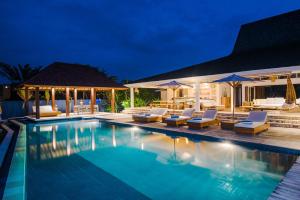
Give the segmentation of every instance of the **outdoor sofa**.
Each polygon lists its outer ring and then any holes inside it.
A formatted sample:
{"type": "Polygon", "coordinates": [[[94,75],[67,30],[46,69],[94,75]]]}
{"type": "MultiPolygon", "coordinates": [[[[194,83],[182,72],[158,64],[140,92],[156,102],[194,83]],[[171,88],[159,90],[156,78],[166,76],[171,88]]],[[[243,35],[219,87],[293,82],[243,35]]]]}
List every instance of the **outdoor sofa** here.
{"type": "Polygon", "coordinates": [[[133,120],[137,122],[142,122],[146,123],[151,122],[157,122],[161,121],[163,116],[167,114],[168,109],[166,108],[151,108],[149,112],[145,113],[135,114],[132,115],[133,120]]]}
{"type": "Polygon", "coordinates": [[[247,119],[238,123],[234,125],[234,130],[236,133],[249,134],[255,134],[268,130],[268,129],[270,126],[270,125],[267,121],[267,112],[265,111],[250,111],[249,115],[247,119]]]}
{"type": "Polygon", "coordinates": [[[182,114],[178,116],[179,115],[172,115],[172,116],[165,119],[164,121],[167,125],[168,126],[178,126],[186,124],[187,120],[191,119],[195,110],[194,108],[186,108],[182,113],[182,114]]]}
{"type": "MultiPolygon", "coordinates": [[[[40,117],[51,117],[58,116],[58,115],[62,113],[59,111],[54,110],[53,111],[52,106],[48,105],[42,105],[44,106],[40,106],[40,117]]],[[[33,113],[36,113],[36,106],[32,106],[33,113]]]]}
{"type": "Polygon", "coordinates": [[[214,110],[206,110],[203,115],[202,118],[194,118],[190,120],[187,121],[187,123],[190,129],[201,129],[205,127],[207,127],[213,125],[217,125],[219,124],[219,120],[215,117],[217,117],[217,110],[213,109],[214,110]]]}
{"type": "Polygon", "coordinates": [[[285,103],[285,99],[281,97],[277,97],[275,98],[258,99],[254,99],[253,102],[253,109],[262,110],[275,110],[282,109],[285,103]]]}

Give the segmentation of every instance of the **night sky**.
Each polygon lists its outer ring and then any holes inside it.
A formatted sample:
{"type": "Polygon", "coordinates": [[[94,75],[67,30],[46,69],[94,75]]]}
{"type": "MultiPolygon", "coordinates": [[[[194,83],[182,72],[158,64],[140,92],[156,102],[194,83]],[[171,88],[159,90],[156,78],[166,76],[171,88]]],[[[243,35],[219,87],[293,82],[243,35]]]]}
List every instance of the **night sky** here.
{"type": "Polygon", "coordinates": [[[294,0],[206,0],[183,1],[175,0],[170,1],[160,0],[147,1],[139,0],[132,1],[126,0],[113,1],[87,0],[0,0],[0,61],[11,64],[22,64],[41,65],[45,66],[55,61],[89,64],[105,69],[108,73],[118,76],[120,80],[125,79],[133,80],[202,62],[229,54],[234,44],[240,25],[252,21],[298,9],[300,8],[300,1],[294,0]]]}

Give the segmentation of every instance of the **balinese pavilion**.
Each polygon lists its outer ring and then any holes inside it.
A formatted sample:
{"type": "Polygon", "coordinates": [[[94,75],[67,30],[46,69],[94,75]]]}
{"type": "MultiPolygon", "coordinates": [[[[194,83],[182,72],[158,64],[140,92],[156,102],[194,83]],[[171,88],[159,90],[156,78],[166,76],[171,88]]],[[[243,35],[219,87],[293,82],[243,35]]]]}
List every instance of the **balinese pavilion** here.
{"type": "Polygon", "coordinates": [[[73,91],[74,109],[78,106],[77,109],[81,109],[77,99],[77,95],[78,91],[83,91],[90,92],[90,104],[88,105],[90,113],[92,114],[95,112],[96,92],[99,91],[111,91],[111,108],[112,112],[115,112],[115,91],[127,89],[126,87],[112,80],[107,77],[102,73],[95,68],[90,67],[85,65],[75,64],[71,64],[59,62],[54,62],[56,63],[51,64],[42,70],[41,72],[31,79],[23,83],[21,87],[25,90],[25,107],[28,114],[29,108],[29,92],[34,90],[35,102],[35,118],[38,119],[41,117],[40,100],[39,96],[40,91],[44,91],[47,90],[51,91],[51,103],[52,109],[49,113],[57,111],[56,106],[56,101],[55,97],[56,91],[65,91],[65,106],[66,113],[64,114],[68,117],[71,111],[70,108],[70,91],[73,91]]]}
{"type": "Polygon", "coordinates": [[[233,107],[233,96],[236,96],[236,105],[240,111],[248,111],[252,109],[267,110],[274,113],[283,113],[286,111],[298,113],[300,100],[295,98],[292,106],[286,104],[287,82],[292,82],[292,87],[294,87],[299,99],[300,79],[300,10],[276,16],[250,23],[242,25],[232,52],[228,55],[217,59],[172,71],[137,80],[125,86],[130,87],[131,101],[131,110],[134,110],[134,92],[139,88],[156,88],[160,90],[161,94],[161,100],[154,103],[150,106],[169,107],[175,107],[181,109],[188,107],[194,107],[196,111],[207,108],[214,107],[221,111],[230,111],[233,107]],[[228,76],[234,74],[254,79],[255,81],[242,83],[234,92],[228,84],[214,83],[214,81],[228,76]],[[185,84],[193,86],[192,88],[181,88],[177,89],[175,97],[175,105],[173,105],[173,93],[171,89],[162,89],[158,87],[161,84],[172,81],[176,81],[185,84]]]}

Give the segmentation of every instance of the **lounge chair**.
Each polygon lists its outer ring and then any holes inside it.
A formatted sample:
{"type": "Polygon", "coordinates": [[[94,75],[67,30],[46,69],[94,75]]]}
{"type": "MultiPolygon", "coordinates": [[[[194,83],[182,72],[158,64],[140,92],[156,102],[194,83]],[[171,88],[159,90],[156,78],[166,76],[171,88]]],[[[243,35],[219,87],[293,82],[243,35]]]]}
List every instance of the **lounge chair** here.
{"type": "Polygon", "coordinates": [[[146,123],[151,122],[158,122],[162,120],[162,116],[166,115],[167,111],[167,109],[165,108],[154,108],[147,112],[148,113],[134,114],[132,116],[133,120],[137,122],[142,122],[146,123]]]}
{"type": "Polygon", "coordinates": [[[234,130],[235,132],[240,133],[251,134],[255,134],[268,130],[271,124],[267,123],[267,112],[263,111],[251,111],[247,119],[236,124],[235,123],[234,130]]]}
{"type": "MultiPolygon", "coordinates": [[[[60,111],[52,110],[52,106],[48,105],[43,105],[45,106],[40,106],[40,117],[53,117],[58,115],[62,113],[60,111]]],[[[36,106],[32,106],[33,113],[36,113],[36,106]]]]}
{"type": "Polygon", "coordinates": [[[207,127],[213,125],[218,125],[220,120],[216,119],[217,115],[217,110],[206,110],[203,115],[202,118],[194,118],[190,120],[187,121],[187,123],[190,129],[201,129],[205,127],[207,127]]]}
{"type": "Polygon", "coordinates": [[[186,124],[187,120],[191,119],[193,114],[195,110],[194,108],[186,108],[182,113],[182,115],[178,116],[177,115],[173,115],[170,117],[165,119],[165,121],[164,121],[167,125],[168,126],[177,126],[186,124]]]}

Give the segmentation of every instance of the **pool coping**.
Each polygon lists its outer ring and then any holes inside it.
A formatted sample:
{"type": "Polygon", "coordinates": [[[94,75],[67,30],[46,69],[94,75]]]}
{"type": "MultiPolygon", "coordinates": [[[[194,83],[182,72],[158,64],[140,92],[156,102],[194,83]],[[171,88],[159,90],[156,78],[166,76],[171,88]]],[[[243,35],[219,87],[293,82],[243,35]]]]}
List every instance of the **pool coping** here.
{"type": "Polygon", "coordinates": [[[14,131],[4,124],[1,124],[1,126],[6,132],[6,134],[0,145],[0,168],[1,168],[5,159],[6,155],[7,152],[11,143],[13,137],[14,131]]]}
{"type": "MultiPolygon", "coordinates": [[[[26,128],[24,131],[25,124],[15,120],[16,119],[10,119],[9,121],[14,124],[14,125],[19,126],[18,135],[15,141],[15,145],[13,148],[13,153],[7,176],[6,182],[4,183],[3,194],[2,198],[5,199],[20,199],[25,200],[26,198],[26,173],[27,161],[26,154],[27,156],[26,143],[26,136],[25,139],[25,148],[19,146],[21,141],[19,140],[23,140],[24,134],[22,135],[23,131],[27,132],[26,131],[26,128]],[[22,185],[13,186],[13,188],[9,188],[8,183],[9,185],[11,181],[14,185],[16,181],[20,183],[20,179],[16,180],[16,178],[12,176],[12,180],[9,179],[11,175],[10,173],[12,169],[12,168],[16,168],[13,170],[17,170],[17,171],[22,173],[23,177],[22,185]],[[25,156],[23,170],[18,166],[13,167],[12,163],[15,159],[20,159],[19,155],[16,156],[16,150],[20,151],[21,150],[25,156]]],[[[9,147],[5,153],[5,155],[8,153],[9,147]]]]}

